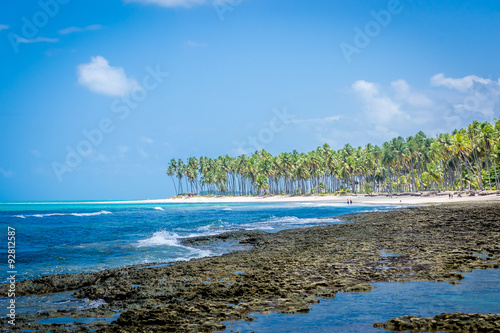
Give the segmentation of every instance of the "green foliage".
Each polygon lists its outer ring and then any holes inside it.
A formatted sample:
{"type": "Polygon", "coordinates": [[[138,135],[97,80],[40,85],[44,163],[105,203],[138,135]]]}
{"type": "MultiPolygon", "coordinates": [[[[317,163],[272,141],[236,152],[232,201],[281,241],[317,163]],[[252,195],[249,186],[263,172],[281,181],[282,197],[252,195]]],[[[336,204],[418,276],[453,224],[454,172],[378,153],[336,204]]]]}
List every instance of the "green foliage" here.
{"type": "Polygon", "coordinates": [[[363,186],[362,188],[364,193],[371,194],[373,190],[372,187],[372,185],[370,183],[366,182],[363,186]]]}
{"type": "Polygon", "coordinates": [[[184,161],[180,159],[171,159],[166,171],[174,186],[176,193],[192,192],[208,195],[259,195],[263,193],[295,195],[299,194],[336,193],[342,195],[362,191],[366,193],[379,192],[431,189],[499,189],[500,173],[500,120],[493,123],[475,121],[465,128],[430,138],[421,132],[407,138],[398,137],[386,142],[379,146],[368,144],[364,147],[354,147],[348,144],[338,150],[334,150],[326,144],[309,153],[300,153],[295,151],[274,156],[264,150],[258,151],[249,156],[241,155],[237,157],[221,156],[214,158],[203,157],[198,158],[192,157],[184,161]]]}

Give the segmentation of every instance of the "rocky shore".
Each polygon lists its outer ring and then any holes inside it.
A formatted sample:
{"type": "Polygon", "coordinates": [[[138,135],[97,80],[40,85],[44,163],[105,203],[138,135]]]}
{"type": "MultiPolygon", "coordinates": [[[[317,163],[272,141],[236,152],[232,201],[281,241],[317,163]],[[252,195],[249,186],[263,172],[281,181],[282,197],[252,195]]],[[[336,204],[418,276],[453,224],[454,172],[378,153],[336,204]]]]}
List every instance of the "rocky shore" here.
{"type": "Polygon", "coordinates": [[[448,313],[444,313],[435,316],[434,318],[423,318],[412,316],[406,316],[398,318],[394,318],[384,323],[375,323],[373,327],[380,328],[384,328],[391,331],[432,332],[440,331],[455,332],[481,332],[500,333],[500,314],[488,314],[484,315],[480,314],[448,313]]]}
{"type": "MultiPolygon", "coordinates": [[[[97,330],[101,332],[210,332],[224,329],[224,320],[251,320],[250,313],[255,312],[307,313],[319,297],[334,297],[337,292],[366,291],[373,289],[371,282],[414,281],[439,281],[459,284],[463,273],[475,269],[500,268],[500,206],[497,201],[408,208],[385,212],[353,214],[339,217],[349,223],[302,229],[286,230],[272,234],[261,232],[242,232],[185,240],[189,246],[209,246],[215,242],[239,242],[252,248],[215,257],[209,257],[171,264],[156,264],[132,266],[95,273],[51,276],[17,283],[16,290],[19,295],[31,295],[74,290],[78,298],[103,299],[108,303],[96,309],[16,316],[17,327],[8,326],[6,318],[0,320],[2,327],[15,331],[26,329],[57,332],[97,330]],[[57,324],[41,324],[38,320],[59,317],[82,318],[90,317],[113,318],[113,322],[57,324]],[[394,257],[387,252],[399,254],[394,257]]],[[[1,285],[0,291],[4,296],[6,289],[1,285]]]]}

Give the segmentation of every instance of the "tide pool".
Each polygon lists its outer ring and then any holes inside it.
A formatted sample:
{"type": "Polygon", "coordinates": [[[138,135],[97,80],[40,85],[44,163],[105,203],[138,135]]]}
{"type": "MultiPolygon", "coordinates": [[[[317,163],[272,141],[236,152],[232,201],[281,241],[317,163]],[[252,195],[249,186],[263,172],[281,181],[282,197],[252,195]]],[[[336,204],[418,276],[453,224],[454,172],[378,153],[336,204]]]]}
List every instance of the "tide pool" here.
{"type": "Polygon", "coordinates": [[[384,322],[392,318],[407,315],[413,315],[423,317],[433,317],[438,314],[457,312],[486,314],[491,313],[500,313],[500,269],[490,269],[486,270],[476,270],[470,273],[463,274],[465,278],[458,286],[442,282],[372,283],[377,288],[369,292],[361,292],[339,293],[332,299],[320,299],[320,303],[312,306],[310,313],[289,315],[274,313],[267,315],[253,314],[254,322],[226,322],[227,329],[225,332],[237,331],[241,333],[248,333],[253,331],[261,333],[270,332],[341,332],[346,333],[387,332],[383,329],[373,327],[374,322],[384,322]]]}

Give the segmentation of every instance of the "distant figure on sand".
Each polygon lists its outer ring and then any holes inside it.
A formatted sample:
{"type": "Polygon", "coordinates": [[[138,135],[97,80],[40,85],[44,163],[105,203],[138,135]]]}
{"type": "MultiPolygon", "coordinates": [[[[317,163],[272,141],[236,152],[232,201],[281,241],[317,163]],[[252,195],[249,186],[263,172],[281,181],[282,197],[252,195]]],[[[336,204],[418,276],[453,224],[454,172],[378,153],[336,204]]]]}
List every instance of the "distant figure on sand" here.
{"type": "Polygon", "coordinates": [[[347,199],[347,203],[349,206],[350,202],[349,199],[347,199]]]}
{"type": "Polygon", "coordinates": [[[350,200],[350,204],[352,205],[352,200],[350,200]]]}

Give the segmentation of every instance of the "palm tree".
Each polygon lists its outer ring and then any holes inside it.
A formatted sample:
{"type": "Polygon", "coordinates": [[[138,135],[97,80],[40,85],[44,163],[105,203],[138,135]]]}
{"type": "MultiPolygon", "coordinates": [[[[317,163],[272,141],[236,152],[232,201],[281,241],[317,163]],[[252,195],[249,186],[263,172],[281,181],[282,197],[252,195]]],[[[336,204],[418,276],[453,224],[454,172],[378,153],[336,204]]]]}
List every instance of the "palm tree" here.
{"type": "Polygon", "coordinates": [[[255,186],[257,190],[257,194],[259,194],[260,195],[263,189],[267,189],[269,188],[268,179],[263,175],[261,174],[257,176],[255,180],[254,185],[255,186]]]}
{"type": "Polygon", "coordinates": [[[168,174],[171,178],[177,195],[180,193],[177,190],[177,188],[174,179],[175,174],[176,176],[177,168],[177,162],[175,159],[171,159],[170,163],[167,170],[167,176],[168,174]]]}
{"type": "Polygon", "coordinates": [[[405,139],[398,137],[384,143],[381,147],[368,144],[363,148],[354,148],[348,144],[338,150],[333,150],[327,143],[308,153],[299,153],[295,151],[274,156],[264,150],[254,152],[251,156],[241,155],[236,158],[225,155],[214,159],[205,157],[187,159],[185,163],[180,159],[171,159],[166,173],[171,177],[176,193],[183,193],[183,178],[185,178],[186,190],[214,193],[238,195],[259,194],[265,189],[274,194],[284,193],[288,194],[322,192],[333,193],[341,189],[349,189],[355,192],[362,187],[376,192],[409,190],[416,191],[421,187],[437,189],[473,188],[484,189],[483,179],[489,190],[500,186],[498,167],[500,160],[500,120],[495,119],[495,123],[483,122],[474,122],[466,128],[438,135],[435,139],[427,138],[422,131],[405,139]],[[174,182],[174,177],[178,177],[178,183],[174,182]]]}
{"type": "Polygon", "coordinates": [[[179,188],[179,192],[183,194],[182,179],[184,177],[184,173],[185,169],[183,161],[180,159],[178,159],[176,171],[176,175],[178,179],[179,188]]]}

